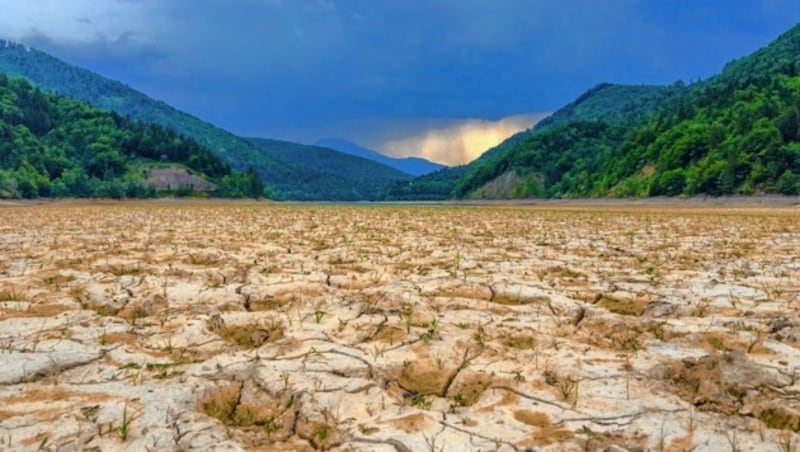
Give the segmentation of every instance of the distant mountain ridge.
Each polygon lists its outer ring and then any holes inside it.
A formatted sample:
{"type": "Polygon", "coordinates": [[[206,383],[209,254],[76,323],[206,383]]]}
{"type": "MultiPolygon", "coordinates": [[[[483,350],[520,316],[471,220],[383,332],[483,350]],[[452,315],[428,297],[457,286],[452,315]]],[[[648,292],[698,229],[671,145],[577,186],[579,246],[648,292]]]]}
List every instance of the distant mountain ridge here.
{"type": "Polygon", "coordinates": [[[363,175],[354,173],[334,175],[320,172],[307,165],[308,160],[293,160],[293,164],[282,159],[273,147],[265,149],[231,133],[152,98],[120,82],[108,79],[90,71],[64,62],[48,54],[21,44],[0,39],[0,73],[24,77],[39,88],[65,96],[85,101],[96,107],[149,123],[157,124],[191,138],[210,150],[234,169],[245,170],[252,168],[260,177],[275,198],[304,200],[317,199],[333,199],[331,194],[348,193],[347,199],[353,199],[353,188],[365,199],[373,199],[380,193],[380,187],[375,187],[373,192],[365,193],[364,188],[373,184],[366,181],[363,175]]]}
{"type": "Polygon", "coordinates": [[[447,167],[447,166],[427,160],[423,158],[416,157],[398,158],[387,156],[375,150],[369,149],[347,140],[339,138],[327,138],[316,141],[315,145],[330,148],[338,151],[378,162],[396,169],[412,176],[419,176],[434,172],[447,167]]]}
{"type": "MultiPolygon", "coordinates": [[[[349,201],[362,200],[375,200],[384,188],[393,182],[410,179],[410,175],[372,160],[340,152],[325,147],[304,145],[278,140],[259,138],[247,138],[249,142],[291,164],[304,167],[307,171],[297,177],[304,177],[318,186],[327,188],[324,197],[313,198],[308,195],[302,197],[309,200],[323,200],[332,199],[349,201]]],[[[295,197],[301,197],[298,193],[295,197]]]]}

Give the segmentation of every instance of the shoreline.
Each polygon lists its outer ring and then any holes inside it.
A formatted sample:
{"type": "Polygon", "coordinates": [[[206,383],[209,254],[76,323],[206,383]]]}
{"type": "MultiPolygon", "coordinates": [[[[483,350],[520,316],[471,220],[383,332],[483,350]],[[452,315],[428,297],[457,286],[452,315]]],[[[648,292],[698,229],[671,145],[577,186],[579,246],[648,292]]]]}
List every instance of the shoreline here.
{"type": "Polygon", "coordinates": [[[591,208],[608,207],[612,208],[663,207],[759,207],[763,208],[776,207],[800,207],[800,196],[759,195],[755,196],[727,196],[719,197],[701,196],[686,198],[654,197],[650,198],[590,198],[544,199],[488,200],[407,201],[278,201],[266,199],[193,198],[112,199],[108,198],[43,198],[28,200],[7,199],[0,201],[0,208],[41,206],[128,205],[233,205],[331,205],[354,206],[434,206],[516,207],[584,207],[591,208]]]}

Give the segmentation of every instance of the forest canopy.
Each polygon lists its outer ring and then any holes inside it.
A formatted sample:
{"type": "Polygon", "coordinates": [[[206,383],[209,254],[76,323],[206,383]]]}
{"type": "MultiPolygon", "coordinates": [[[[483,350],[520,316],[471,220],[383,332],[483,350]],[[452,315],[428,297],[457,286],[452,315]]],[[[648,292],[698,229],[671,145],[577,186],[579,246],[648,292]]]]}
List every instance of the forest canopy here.
{"type": "Polygon", "coordinates": [[[150,197],[162,194],[193,194],[194,186],[173,187],[169,190],[158,190],[145,179],[146,168],[157,166],[177,166],[211,183],[216,188],[209,194],[233,197],[259,197],[264,195],[264,188],[254,171],[235,172],[211,152],[194,141],[160,126],[146,124],[93,108],[85,103],[44,92],[24,80],[0,74],[0,197],[10,198],[63,197],[150,197]]]}

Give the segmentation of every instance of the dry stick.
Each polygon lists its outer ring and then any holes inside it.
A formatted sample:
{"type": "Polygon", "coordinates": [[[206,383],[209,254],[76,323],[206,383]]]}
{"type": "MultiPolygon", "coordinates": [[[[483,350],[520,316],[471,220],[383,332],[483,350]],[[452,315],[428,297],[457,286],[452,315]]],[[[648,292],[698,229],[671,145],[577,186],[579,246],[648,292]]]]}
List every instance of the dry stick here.
{"type": "Polygon", "coordinates": [[[478,353],[474,356],[470,358],[468,357],[469,349],[465,349],[461,364],[452,372],[447,381],[443,389],[439,395],[441,397],[446,397],[449,390],[454,381],[460,372],[468,366],[480,353],[478,353]]]}
{"type": "Polygon", "coordinates": [[[421,341],[422,339],[420,337],[407,341],[402,342],[395,346],[385,349],[384,352],[393,351],[404,347],[409,346],[421,341]]]}
{"type": "Polygon", "coordinates": [[[574,409],[569,406],[560,404],[556,402],[551,401],[527,394],[515,389],[508,386],[502,385],[494,385],[489,387],[489,389],[495,389],[504,390],[515,394],[526,399],[559,408],[563,410],[574,411],[580,413],[580,411],[574,409]]]}
{"type": "Polygon", "coordinates": [[[257,358],[262,358],[271,361],[291,361],[307,357],[316,354],[337,354],[349,357],[361,362],[368,368],[369,379],[374,377],[374,370],[371,364],[365,359],[356,355],[341,351],[339,350],[331,349],[329,350],[321,350],[309,351],[301,354],[289,356],[280,356],[280,355],[264,358],[259,355],[256,355],[257,358]]]}
{"type": "Polygon", "coordinates": [[[584,422],[586,421],[605,426],[611,425],[620,426],[628,425],[638,418],[647,414],[656,413],[668,413],[672,414],[686,412],[688,409],[677,409],[673,410],[647,410],[634,413],[608,417],[587,417],[562,419],[557,422],[554,422],[553,425],[561,425],[568,422],[584,422]],[[613,422],[624,419],[628,420],[625,422],[613,422]]]}
{"type": "MultiPolygon", "coordinates": [[[[385,315],[387,314],[383,314],[384,318],[375,328],[375,330],[369,335],[360,341],[360,343],[364,343],[372,341],[374,338],[381,330],[386,323],[388,323],[388,316],[385,315]]],[[[360,313],[359,316],[361,315],[360,313]]]]}
{"type": "Polygon", "coordinates": [[[491,438],[484,435],[467,430],[448,423],[440,419],[439,423],[445,427],[470,435],[470,437],[475,437],[497,444],[502,444],[512,448],[515,451],[519,451],[519,449],[515,444],[497,439],[498,438],[491,438]]]}
{"type": "Polygon", "coordinates": [[[412,452],[412,450],[404,444],[398,440],[392,438],[386,439],[375,439],[359,437],[354,437],[349,439],[350,442],[357,442],[371,444],[387,444],[395,448],[396,452],[412,452]]]}

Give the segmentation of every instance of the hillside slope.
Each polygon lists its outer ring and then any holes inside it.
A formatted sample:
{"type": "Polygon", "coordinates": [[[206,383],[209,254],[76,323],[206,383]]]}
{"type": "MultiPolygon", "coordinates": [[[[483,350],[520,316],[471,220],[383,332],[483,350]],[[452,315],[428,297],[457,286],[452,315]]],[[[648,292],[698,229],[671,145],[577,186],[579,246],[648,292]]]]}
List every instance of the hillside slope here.
{"type": "Polygon", "coordinates": [[[317,200],[374,200],[385,187],[396,181],[407,180],[410,176],[393,168],[371,160],[343,153],[323,147],[303,145],[277,140],[258,138],[248,138],[249,142],[291,164],[304,168],[303,174],[298,174],[298,183],[302,185],[312,185],[323,190],[325,196],[315,196],[309,192],[290,193],[292,199],[317,200]]]}
{"type": "MultiPolygon", "coordinates": [[[[352,199],[353,190],[349,179],[338,177],[332,179],[307,168],[304,161],[296,161],[292,164],[281,159],[277,154],[286,155],[273,146],[268,149],[258,147],[244,139],[154,99],[119,82],[108,79],[90,71],[71,65],[43,52],[14,43],[0,40],[0,72],[23,77],[42,89],[85,101],[98,108],[109,110],[138,120],[163,126],[193,139],[210,150],[233,168],[241,170],[252,168],[270,188],[273,196],[279,199],[340,199],[328,197],[332,193],[349,193],[345,199],[352,199]]],[[[374,198],[382,187],[378,187],[375,191],[367,193],[360,189],[355,190],[365,199],[374,198]]],[[[293,144],[287,143],[289,149],[293,144]]]]}
{"type": "Polygon", "coordinates": [[[381,200],[402,201],[435,201],[451,199],[453,191],[461,178],[468,173],[469,169],[467,165],[461,165],[457,166],[445,168],[407,181],[400,181],[392,184],[385,188],[381,196],[381,200]]]}
{"type": "Polygon", "coordinates": [[[325,138],[327,139],[318,140],[315,145],[333,149],[337,151],[371,160],[396,169],[406,174],[413,176],[421,176],[447,167],[444,165],[432,162],[422,158],[414,157],[401,158],[389,157],[371,149],[366,148],[346,140],[337,138],[325,138]]]}
{"type": "MultiPolygon", "coordinates": [[[[471,180],[465,182],[465,177],[474,172],[487,161],[514,148],[517,144],[529,137],[548,129],[574,121],[595,120],[601,118],[609,118],[627,124],[642,121],[658,106],[672,99],[684,90],[681,86],[621,85],[602,83],[592,88],[567,105],[545,118],[529,129],[516,133],[498,145],[486,151],[477,159],[464,166],[450,168],[406,182],[395,183],[386,190],[384,199],[399,200],[439,200],[465,196],[466,193],[477,190],[478,186],[473,186],[471,180]]],[[[481,177],[485,177],[486,172],[479,172],[481,177]]],[[[480,183],[486,182],[481,178],[480,183]]]]}
{"type": "Polygon", "coordinates": [[[509,179],[508,172],[513,171],[518,179],[501,197],[626,196],[775,193],[796,194],[800,191],[800,31],[798,24],[768,46],[749,56],[728,64],[720,75],[691,86],[660,104],[641,122],[626,121],[624,117],[600,116],[591,121],[563,122],[528,136],[508,150],[477,164],[459,182],[455,194],[464,198],[484,191],[480,188],[498,178],[509,179]]]}
{"type": "Polygon", "coordinates": [[[207,190],[216,185],[215,194],[221,196],[263,196],[264,189],[255,175],[232,173],[229,167],[204,147],[163,127],[145,124],[94,108],[85,103],[41,91],[20,78],[12,78],[0,73],[0,198],[34,198],[42,196],[113,197],[155,197],[157,188],[172,190],[178,194],[189,194],[196,189],[207,190]],[[152,172],[171,173],[178,186],[171,187],[148,180],[152,172]]]}

